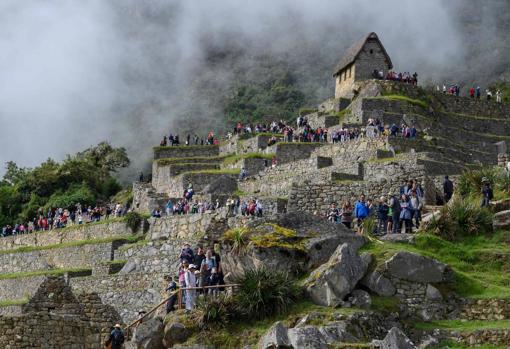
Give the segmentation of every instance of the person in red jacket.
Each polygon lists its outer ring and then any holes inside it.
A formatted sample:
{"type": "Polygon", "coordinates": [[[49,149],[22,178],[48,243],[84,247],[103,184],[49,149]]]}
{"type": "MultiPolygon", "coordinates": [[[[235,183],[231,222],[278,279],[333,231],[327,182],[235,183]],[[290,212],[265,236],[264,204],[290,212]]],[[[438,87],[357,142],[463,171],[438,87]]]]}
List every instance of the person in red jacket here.
{"type": "Polygon", "coordinates": [[[475,97],[475,90],[472,86],[469,91],[470,97],[473,98],[475,97]]]}

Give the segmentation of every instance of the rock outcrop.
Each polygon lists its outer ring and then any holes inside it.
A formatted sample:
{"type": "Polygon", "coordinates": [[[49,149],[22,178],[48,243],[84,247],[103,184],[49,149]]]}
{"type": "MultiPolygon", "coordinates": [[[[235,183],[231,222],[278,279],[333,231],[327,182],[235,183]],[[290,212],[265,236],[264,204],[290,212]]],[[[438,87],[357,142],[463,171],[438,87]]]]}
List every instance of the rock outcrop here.
{"type": "Polygon", "coordinates": [[[335,307],[341,304],[346,296],[352,292],[358,282],[364,275],[368,267],[357,253],[352,245],[346,244],[341,244],[333,254],[328,262],[316,269],[307,280],[307,292],[311,298],[316,304],[335,307]]]}
{"type": "Polygon", "coordinates": [[[450,271],[446,264],[440,262],[434,259],[405,251],[398,252],[385,263],[386,273],[393,277],[413,282],[426,283],[438,283],[448,281],[451,275],[450,271]]]}
{"type": "Polygon", "coordinates": [[[392,327],[386,336],[383,340],[376,340],[372,342],[372,345],[378,348],[383,349],[416,349],[416,347],[410,339],[397,327],[392,327]]]}
{"type": "Polygon", "coordinates": [[[377,271],[374,271],[367,274],[360,282],[361,285],[367,288],[372,292],[380,296],[392,296],[396,293],[396,289],[393,285],[390,280],[377,271]]]}
{"type": "Polygon", "coordinates": [[[493,220],[493,229],[496,230],[506,230],[510,229],[510,210],[504,210],[506,211],[501,211],[495,214],[493,220]]]}

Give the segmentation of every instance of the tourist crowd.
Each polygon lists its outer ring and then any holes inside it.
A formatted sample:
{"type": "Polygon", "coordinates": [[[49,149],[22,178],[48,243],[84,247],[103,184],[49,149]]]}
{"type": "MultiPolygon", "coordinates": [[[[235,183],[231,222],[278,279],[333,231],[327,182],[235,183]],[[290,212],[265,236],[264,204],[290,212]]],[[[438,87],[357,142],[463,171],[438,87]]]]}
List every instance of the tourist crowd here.
{"type": "MultiPolygon", "coordinates": [[[[439,86],[440,85],[436,85],[436,92],[441,92],[444,94],[459,96],[461,89],[458,84],[449,85],[443,84],[442,91],[439,86]]],[[[488,100],[492,100],[494,96],[497,103],[502,102],[502,94],[499,89],[494,91],[490,89],[485,89],[485,98],[488,100]]],[[[470,99],[481,99],[482,93],[480,86],[475,87],[473,86],[468,89],[470,99]]]]}
{"type": "Polygon", "coordinates": [[[343,224],[348,228],[353,228],[352,223],[356,222],[357,231],[361,234],[365,233],[364,228],[364,222],[368,219],[372,218],[376,223],[374,226],[374,231],[365,232],[376,235],[384,235],[388,233],[394,234],[403,232],[411,233],[413,228],[419,229],[422,211],[424,204],[424,192],[422,187],[414,178],[405,183],[400,189],[399,194],[390,192],[387,196],[382,196],[375,201],[370,198],[366,198],[365,194],[361,194],[358,200],[353,204],[349,201],[345,201],[340,208],[335,202],[331,203],[330,207],[327,213],[327,219],[330,221],[343,224]]]}
{"type": "Polygon", "coordinates": [[[202,246],[198,246],[194,252],[189,243],[185,243],[179,256],[179,267],[177,272],[177,276],[169,278],[169,284],[165,291],[173,293],[168,299],[166,305],[167,314],[175,309],[175,306],[183,307],[188,310],[194,309],[196,303],[196,299],[199,294],[210,295],[216,295],[225,289],[222,285],[225,285],[223,270],[221,263],[221,258],[218,252],[218,248],[209,248],[205,250],[202,246]],[[185,289],[180,300],[175,292],[178,288],[185,289]]]}
{"type": "MultiPolygon", "coordinates": [[[[177,200],[173,199],[169,199],[166,204],[164,212],[159,208],[155,208],[150,215],[155,218],[160,218],[164,215],[168,216],[179,215],[211,213],[221,208],[222,206],[218,198],[213,204],[205,200],[194,200],[194,194],[193,185],[189,184],[187,189],[184,192],[183,197],[177,200]]],[[[247,200],[242,200],[237,196],[233,196],[226,200],[225,206],[227,211],[227,215],[232,216],[242,215],[243,216],[254,216],[261,217],[263,213],[263,209],[262,202],[256,198],[251,198],[247,200]]],[[[244,171],[245,176],[248,175],[244,171]]]]}
{"type": "Polygon", "coordinates": [[[129,210],[129,204],[125,205],[117,204],[100,205],[84,207],[78,203],[73,209],[55,208],[50,208],[45,213],[43,209],[39,210],[35,218],[25,223],[18,223],[13,226],[9,225],[2,227],[1,232],[2,237],[13,235],[17,235],[26,234],[38,231],[45,231],[63,228],[74,225],[78,225],[100,221],[112,217],[123,217],[129,210]]]}
{"type": "Polygon", "coordinates": [[[381,80],[397,81],[400,82],[409,83],[415,85],[417,85],[418,81],[418,75],[416,72],[412,74],[408,72],[400,72],[398,73],[390,70],[385,75],[383,70],[374,70],[372,74],[373,78],[381,80]]]}

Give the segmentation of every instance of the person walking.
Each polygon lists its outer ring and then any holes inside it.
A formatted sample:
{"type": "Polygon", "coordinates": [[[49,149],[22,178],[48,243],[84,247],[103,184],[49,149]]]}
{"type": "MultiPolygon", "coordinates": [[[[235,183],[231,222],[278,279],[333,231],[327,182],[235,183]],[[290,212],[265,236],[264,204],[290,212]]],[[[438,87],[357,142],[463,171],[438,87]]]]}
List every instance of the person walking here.
{"type": "Polygon", "coordinates": [[[421,198],[417,195],[417,191],[416,190],[412,190],[411,192],[411,196],[410,200],[413,208],[414,228],[419,229],[419,227],[421,220],[421,211],[423,207],[423,204],[421,198]]]}
{"type": "Polygon", "coordinates": [[[389,208],[387,204],[386,199],[383,195],[380,199],[380,200],[379,204],[377,208],[377,217],[378,221],[377,234],[380,235],[385,235],[387,231],[389,208]]]}
{"type": "Polygon", "coordinates": [[[345,226],[350,229],[352,228],[352,217],[353,211],[351,203],[349,201],[345,201],[343,205],[340,213],[340,217],[341,223],[345,226]]]}
{"type": "Polygon", "coordinates": [[[109,337],[105,344],[106,349],[107,348],[116,349],[121,349],[123,344],[125,340],[125,336],[121,328],[120,324],[116,324],[109,337]]]}
{"type": "Polygon", "coordinates": [[[448,203],[452,197],[454,191],[454,187],[453,183],[449,178],[447,175],[444,178],[443,187],[444,199],[445,203],[448,203]]]}

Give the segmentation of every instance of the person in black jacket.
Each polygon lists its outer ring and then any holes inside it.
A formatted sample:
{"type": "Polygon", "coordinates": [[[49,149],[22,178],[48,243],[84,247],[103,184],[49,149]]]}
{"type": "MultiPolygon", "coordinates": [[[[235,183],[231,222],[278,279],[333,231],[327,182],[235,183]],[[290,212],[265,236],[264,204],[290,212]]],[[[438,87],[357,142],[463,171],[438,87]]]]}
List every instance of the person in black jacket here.
{"type": "Polygon", "coordinates": [[[489,206],[489,202],[493,199],[493,191],[491,187],[491,185],[489,181],[485,176],[482,180],[482,188],[481,190],[483,198],[482,199],[481,207],[485,207],[489,206]]]}
{"type": "Polygon", "coordinates": [[[453,194],[454,190],[453,182],[451,180],[450,181],[448,176],[445,176],[445,179],[443,185],[444,199],[445,203],[448,203],[451,198],[453,194]]]}

